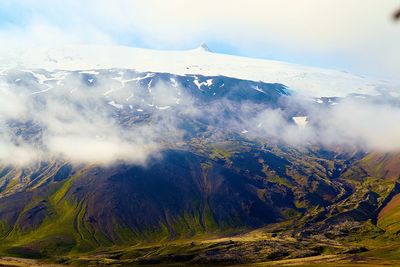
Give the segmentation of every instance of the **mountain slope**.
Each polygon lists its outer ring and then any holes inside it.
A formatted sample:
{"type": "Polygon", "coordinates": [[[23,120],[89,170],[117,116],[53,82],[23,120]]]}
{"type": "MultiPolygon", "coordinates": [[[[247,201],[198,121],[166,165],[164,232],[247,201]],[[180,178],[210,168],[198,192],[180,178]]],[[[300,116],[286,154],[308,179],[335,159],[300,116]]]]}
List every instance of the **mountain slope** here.
{"type": "MultiPolygon", "coordinates": [[[[285,63],[242,58],[212,53],[203,47],[194,51],[176,52],[155,51],[118,47],[75,47],[59,49],[44,49],[1,57],[0,118],[0,144],[4,150],[0,151],[0,252],[5,255],[48,258],[65,263],[77,263],[82,265],[131,264],[166,264],[180,262],[190,264],[228,264],[251,263],[316,256],[344,261],[373,256],[387,256],[380,251],[391,250],[391,257],[399,260],[397,232],[399,182],[398,153],[367,152],[359,144],[326,142],[310,132],[311,127],[318,127],[326,121],[325,112],[341,107],[341,103],[355,99],[365,106],[388,101],[391,106],[399,105],[398,99],[390,94],[390,89],[366,79],[335,71],[311,68],[285,63]],[[300,100],[296,92],[312,95],[300,100]]],[[[329,138],[325,131],[322,138],[329,138]]]]}
{"type": "MultiPolygon", "coordinates": [[[[220,258],[221,262],[249,262],[324,254],[317,245],[328,248],[335,247],[338,253],[357,248],[346,243],[356,236],[371,235],[377,229],[365,232],[371,219],[379,214],[387,214],[393,203],[387,200],[395,185],[392,181],[384,183],[382,178],[362,178],[356,169],[345,172],[342,178],[333,179],[327,175],[334,170],[329,166],[335,162],[314,156],[305,156],[299,151],[282,151],[277,148],[255,149],[238,141],[228,144],[214,144],[204,149],[197,148],[192,151],[173,150],[165,151],[161,158],[152,159],[149,166],[143,167],[124,164],[111,167],[89,166],[75,167],[63,180],[57,175],[49,176],[50,180],[38,187],[0,198],[2,234],[2,253],[28,257],[53,257],[57,255],[67,255],[74,260],[79,254],[100,248],[105,249],[106,257],[112,257],[113,253],[121,254],[123,258],[132,260],[144,257],[143,262],[164,262],[163,255],[157,248],[161,243],[169,252],[170,261],[175,261],[173,256],[183,251],[192,255],[177,261],[189,261],[206,252],[201,261],[215,263],[222,253],[233,253],[231,257],[220,258]],[[129,250],[145,246],[154,256],[130,255],[129,250]],[[245,237],[247,232],[259,228],[264,230],[253,237],[245,237]],[[227,241],[205,241],[212,237],[227,236],[227,241]],[[212,246],[221,247],[216,254],[207,255],[212,246]],[[264,255],[249,252],[256,247],[262,247],[264,255]],[[240,257],[234,252],[237,248],[244,252],[240,257]],[[174,245],[180,247],[180,251],[173,252],[174,245]],[[116,245],[120,248],[119,252],[113,252],[116,245]],[[197,245],[190,245],[191,240],[196,240],[197,245]],[[201,250],[188,253],[192,249],[201,250]]],[[[384,224],[379,215],[378,227],[384,224]]],[[[335,164],[344,164],[341,159],[335,164]]]]}

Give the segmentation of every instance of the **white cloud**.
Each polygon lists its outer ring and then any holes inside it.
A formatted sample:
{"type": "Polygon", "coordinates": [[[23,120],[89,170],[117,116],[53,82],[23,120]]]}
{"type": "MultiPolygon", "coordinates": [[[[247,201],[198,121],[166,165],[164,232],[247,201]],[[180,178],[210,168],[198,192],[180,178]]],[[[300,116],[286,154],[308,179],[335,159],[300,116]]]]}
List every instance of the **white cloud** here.
{"type": "MultiPolygon", "coordinates": [[[[130,118],[123,120],[124,112],[117,114],[103,94],[111,88],[120,88],[121,84],[116,83],[113,79],[98,76],[95,87],[86,86],[80,76],[74,74],[46,86],[50,86],[50,90],[39,94],[32,95],[39,85],[32,77],[27,76],[30,72],[9,69],[1,78],[0,95],[0,162],[5,164],[24,165],[55,159],[67,160],[72,163],[89,163],[107,165],[119,161],[140,164],[145,164],[149,156],[156,156],[168,142],[174,143],[181,140],[182,132],[177,125],[175,111],[180,112],[179,108],[167,112],[154,110],[151,120],[135,121],[135,116],[128,111],[130,118]]],[[[167,98],[164,84],[157,84],[154,89],[161,95],[155,94],[152,100],[156,103],[176,104],[167,98]]],[[[136,85],[133,83],[121,90],[126,94],[131,90],[137,90],[136,85]]],[[[142,102],[136,96],[128,103],[136,106],[142,102]]],[[[125,108],[128,102],[124,97],[125,108]]],[[[185,104],[178,107],[185,108],[185,104]]]]}
{"type": "Polygon", "coordinates": [[[176,143],[183,143],[185,135],[191,136],[202,133],[189,129],[207,125],[213,133],[212,138],[225,140],[227,135],[238,134],[246,130],[245,136],[250,139],[264,140],[270,143],[281,142],[293,146],[306,147],[310,145],[337,146],[379,151],[400,151],[400,124],[397,120],[400,116],[400,104],[398,99],[380,96],[380,100],[365,98],[350,97],[327,107],[300,96],[285,97],[280,109],[268,108],[264,105],[217,98],[206,103],[196,102],[185,88],[175,87],[162,83],[151,84],[151,93],[147,85],[140,87],[134,82],[123,88],[111,75],[121,75],[116,73],[96,74],[95,86],[88,86],[77,73],[64,74],[60,81],[51,81],[50,75],[61,76],[56,73],[47,73],[51,90],[40,94],[30,95],[39,85],[29,71],[21,71],[13,69],[3,73],[0,92],[0,162],[7,164],[23,165],[55,159],[62,159],[74,163],[110,164],[121,161],[144,165],[150,156],[157,155],[165,148],[176,147],[176,143]],[[308,124],[304,127],[300,127],[293,122],[292,116],[307,116],[308,124]],[[124,105],[125,110],[116,109],[107,103],[112,100],[124,105]],[[137,108],[146,109],[145,114],[151,111],[150,117],[135,114],[137,108]],[[106,97],[103,93],[113,89],[118,89],[106,97]],[[157,106],[171,106],[167,109],[159,110],[157,106]],[[135,95],[127,101],[127,97],[132,91],[135,95]],[[15,82],[15,77],[22,77],[20,82],[15,82]]]}
{"type": "MultiPolygon", "coordinates": [[[[292,100],[291,105],[298,104],[293,110],[285,111],[278,109],[264,109],[251,113],[239,112],[240,120],[230,124],[238,131],[243,128],[249,131],[246,136],[254,139],[263,138],[272,141],[282,142],[292,146],[306,147],[310,145],[321,145],[329,148],[336,147],[348,148],[352,149],[356,148],[371,151],[376,151],[391,152],[400,150],[400,142],[398,137],[400,134],[400,124],[398,119],[400,115],[399,101],[395,104],[388,101],[375,102],[367,99],[347,98],[342,100],[334,105],[327,107],[318,107],[314,106],[307,100],[298,97],[292,100]],[[294,123],[288,115],[292,112],[302,110],[302,115],[307,116],[308,124],[304,127],[300,127],[294,123]]],[[[241,110],[249,109],[248,107],[242,108],[241,110]]]]}

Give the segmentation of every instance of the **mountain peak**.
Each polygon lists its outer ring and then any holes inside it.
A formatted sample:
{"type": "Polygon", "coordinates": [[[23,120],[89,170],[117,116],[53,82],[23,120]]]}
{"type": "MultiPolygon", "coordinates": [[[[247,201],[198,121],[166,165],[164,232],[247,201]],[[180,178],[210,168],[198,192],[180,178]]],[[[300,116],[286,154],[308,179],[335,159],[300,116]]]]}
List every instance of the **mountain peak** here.
{"type": "Polygon", "coordinates": [[[202,51],[205,52],[212,52],[208,46],[205,42],[202,42],[198,48],[196,50],[202,51]]]}

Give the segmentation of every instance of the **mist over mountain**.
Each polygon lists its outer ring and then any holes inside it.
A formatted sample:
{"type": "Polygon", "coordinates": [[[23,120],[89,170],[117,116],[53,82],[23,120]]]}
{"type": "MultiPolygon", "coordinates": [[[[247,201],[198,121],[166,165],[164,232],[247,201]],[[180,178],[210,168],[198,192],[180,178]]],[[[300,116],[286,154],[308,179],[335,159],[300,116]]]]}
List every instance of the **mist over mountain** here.
{"type": "Polygon", "coordinates": [[[17,61],[19,66],[8,66],[9,61],[3,60],[1,96],[2,102],[0,115],[3,119],[4,163],[22,164],[57,158],[63,158],[76,162],[110,163],[121,160],[143,163],[150,154],[159,152],[163,147],[172,146],[197,133],[191,129],[185,129],[185,121],[196,121],[221,129],[228,134],[236,134],[252,140],[268,139],[294,146],[320,145],[324,146],[343,145],[382,151],[396,150],[400,145],[397,137],[400,131],[399,126],[395,122],[400,112],[398,97],[394,82],[374,82],[363,78],[329,70],[324,70],[281,63],[212,54],[204,43],[196,50],[180,52],[165,52],[113,47],[67,47],[63,49],[25,52],[17,61]],[[113,51],[110,62],[102,63],[97,60],[106,50],[113,51]],[[145,69],[154,68],[160,72],[143,72],[127,69],[130,65],[145,69]],[[182,60],[180,64],[167,64],[172,57],[182,60]],[[32,62],[48,69],[32,69],[32,62]],[[335,95],[332,86],[343,86],[335,95]],[[255,82],[257,76],[262,76],[266,82],[255,82]],[[18,128],[30,127],[29,133],[18,128]],[[242,75],[253,80],[242,80],[242,75]],[[210,59],[214,64],[203,63],[210,59]],[[152,61],[142,60],[152,56],[152,61]],[[227,77],[224,73],[238,76],[227,77]],[[217,76],[204,76],[211,73],[217,76]],[[74,145],[80,148],[77,153],[74,145]],[[259,69],[257,74],[252,70],[259,69]]]}
{"type": "Polygon", "coordinates": [[[266,262],[311,257],[325,257],[340,261],[374,258],[382,242],[395,249],[399,230],[397,204],[399,194],[400,104],[398,82],[375,80],[339,71],[316,68],[275,61],[260,60],[214,53],[204,44],[197,49],[186,51],[160,51],[110,46],[71,46],[10,51],[0,57],[0,224],[1,252],[8,256],[47,258],[61,263],[88,265],[118,264],[124,266],[143,264],[232,264],[266,262]]]}

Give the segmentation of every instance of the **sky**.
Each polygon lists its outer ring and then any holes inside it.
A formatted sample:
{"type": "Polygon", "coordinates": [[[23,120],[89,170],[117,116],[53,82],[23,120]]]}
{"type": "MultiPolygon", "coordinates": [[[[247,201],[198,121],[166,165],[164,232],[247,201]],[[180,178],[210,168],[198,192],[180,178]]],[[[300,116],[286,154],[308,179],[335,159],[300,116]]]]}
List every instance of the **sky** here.
{"type": "Polygon", "coordinates": [[[214,52],[268,59],[281,60],[301,64],[343,70],[373,78],[392,79],[399,79],[400,67],[400,23],[396,23],[390,18],[395,10],[400,7],[400,0],[167,0],[84,0],[73,0],[67,1],[51,0],[0,0],[0,39],[2,47],[27,46],[55,46],[74,43],[89,44],[123,45],[146,48],[172,50],[191,49],[205,41],[214,52]]]}

